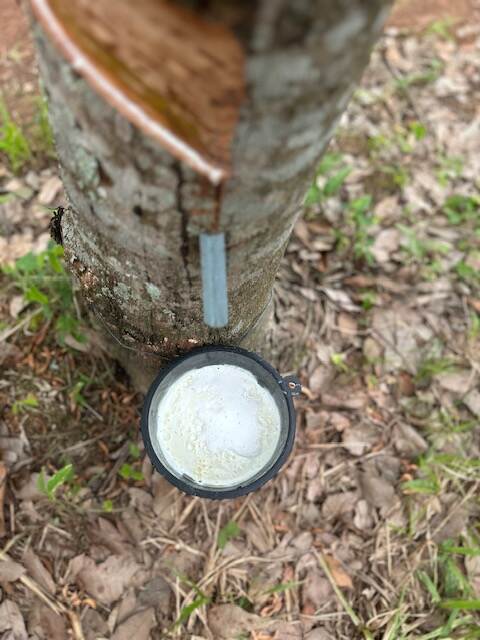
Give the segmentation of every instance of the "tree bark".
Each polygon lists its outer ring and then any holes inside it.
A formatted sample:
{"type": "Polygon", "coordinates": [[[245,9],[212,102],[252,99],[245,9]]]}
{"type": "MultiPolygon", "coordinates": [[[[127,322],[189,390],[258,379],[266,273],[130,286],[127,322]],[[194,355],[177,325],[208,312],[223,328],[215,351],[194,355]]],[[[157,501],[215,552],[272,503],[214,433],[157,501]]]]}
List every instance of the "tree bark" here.
{"type": "Polygon", "coordinates": [[[143,389],[168,358],[198,345],[209,343],[238,344],[265,353],[270,322],[273,281],[318,162],[368,60],[370,51],[383,26],[389,2],[382,0],[267,0],[249,3],[237,36],[245,53],[246,94],[233,135],[230,178],[218,188],[143,133],[95,92],[57,50],[38,23],[34,24],[41,74],[47,95],[64,184],[71,205],[61,220],[66,260],[94,317],[110,340],[114,354],[143,389]],[[198,234],[214,230],[226,232],[230,320],[227,328],[213,331],[203,324],[198,234]]]}

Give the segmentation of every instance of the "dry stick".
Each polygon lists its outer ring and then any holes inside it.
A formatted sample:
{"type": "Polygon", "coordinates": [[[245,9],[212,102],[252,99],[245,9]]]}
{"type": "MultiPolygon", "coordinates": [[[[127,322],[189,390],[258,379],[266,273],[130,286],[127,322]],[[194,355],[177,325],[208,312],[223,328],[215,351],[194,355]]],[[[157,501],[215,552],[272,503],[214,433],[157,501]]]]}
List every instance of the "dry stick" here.
{"type": "Polygon", "coordinates": [[[17,534],[6,543],[5,547],[1,550],[0,551],[0,560],[2,560],[12,546],[14,546],[18,540],[22,537],[22,534],[17,534]]]}
{"type": "Polygon", "coordinates": [[[199,501],[199,497],[194,497],[187,506],[184,510],[174,527],[172,529],[172,534],[176,533],[189,515],[195,506],[199,501]]]}
{"type": "Polygon", "coordinates": [[[269,533],[266,528],[262,517],[259,513],[254,501],[253,500],[249,503],[248,508],[253,520],[255,521],[260,530],[264,533],[266,540],[271,546],[273,542],[269,533]]]}
{"type": "Polygon", "coordinates": [[[4,516],[4,502],[6,486],[7,473],[7,469],[4,463],[0,461],[0,537],[5,536],[6,532],[4,516]]]}
{"type": "Polygon", "coordinates": [[[42,600],[57,614],[59,615],[62,613],[69,613],[65,606],[61,603],[57,601],[54,601],[48,597],[42,592],[40,588],[32,579],[25,575],[21,575],[19,579],[23,584],[42,600]]]}
{"type": "Polygon", "coordinates": [[[205,524],[207,531],[208,536],[209,538],[212,534],[212,529],[209,516],[208,513],[205,502],[206,501],[202,500],[201,505],[205,524]]]}
{"type": "Polygon", "coordinates": [[[349,616],[353,624],[363,633],[364,637],[368,640],[372,637],[370,632],[364,628],[364,625],[362,621],[357,615],[340,590],[335,581],[322,552],[314,550],[314,553],[320,566],[324,572],[330,583],[338,599],[349,616]]]}
{"type": "Polygon", "coordinates": [[[6,340],[10,337],[20,329],[29,323],[32,318],[43,310],[41,308],[31,313],[19,323],[13,327],[5,329],[4,331],[0,333],[0,343],[6,340]]]}
{"type": "Polygon", "coordinates": [[[233,516],[232,519],[233,520],[238,523],[238,522],[241,518],[243,515],[243,513],[247,508],[249,504],[252,499],[253,493],[249,493],[246,497],[238,509],[233,516]]]}
{"type": "Polygon", "coordinates": [[[386,532],[385,530],[386,536],[387,559],[387,569],[389,578],[391,579],[392,575],[392,566],[391,547],[390,534],[390,530],[388,522],[385,524],[386,532]]]}
{"type": "Polygon", "coordinates": [[[205,552],[201,551],[189,546],[180,539],[174,539],[167,537],[157,536],[153,538],[149,538],[142,540],[140,544],[143,545],[151,544],[160,550],[163,550],[163,547],[159,544],[161,543],[184,549],[193,555],[204,557],[206,556],[205,552]]]}
{"type": "Polygon", "coordinates": [[[68,616],[69,616],[73,632],[76,640],[85,640],[85,636],[84,636],[80,621],[76,613],[72,611],[68,611],[68,616]]]}
{"type": "MultiPolygon", "coordinates": [[[[180,594],[179,577],[177,576],[176,575],[175,584],[176,607],[177,616],[176,619],[178,620],[180,617],[180,594]]],[[[177,637],[180,633],[180,629],[178,626],[175,630],[175,634],[177,637]]]]}

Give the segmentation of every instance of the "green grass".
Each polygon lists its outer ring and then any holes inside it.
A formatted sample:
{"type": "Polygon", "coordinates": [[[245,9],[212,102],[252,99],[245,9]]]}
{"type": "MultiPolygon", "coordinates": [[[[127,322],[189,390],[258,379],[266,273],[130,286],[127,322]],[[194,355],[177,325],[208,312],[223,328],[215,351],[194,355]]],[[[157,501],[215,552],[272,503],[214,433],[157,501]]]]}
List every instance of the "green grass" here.
{"type": "Polygon", "coordinates": [[[408,74],[400,78],[396,79],[394,85],[396,90],[401,94],[406,92],[411,86],[424,86],[433,83],[439,78],[443,71],[444,65],[442,61],[436,58],[432,58],[426,65],[423,71],[408,74]]]}
{"type": "Polygon", "coordinates": [[[316,173],[314,181],[306,195],[305,202],[307,207],[321,202],[327,198],[334,196],[338,193],[352,169],[353,168],[344,163],[342,155],[337,153],[326,153],[322,159],[316,173]],[[322,186],[318,185],[323,182],[322,186]]]}
{"type": "Polygon", "coordinates": [[[186,576],[174,571],[182,583],[188,585],[193,591],[195,593],[195,597],[192,602],[187,605],[184,605],[181,609],[177,619],[172,626],[172,630],[187,622],[193,612],[201,606],[209,604],[211,601],[211,597],[206,595],[198,586],[198,585],[186,576]]]}
{"type": "Polygon", "coordinates": [[[3,99],[0,98],[0,151],[6,158],[13,173],[17,174],[27,166],[34,158],[38,159],[44,157],[55,158],[55,153],[53,133],[49,121],[47,101],[41,96],[36,96],[34,100],[35,114],[32,122],[25,123],[25,128],[15,121],[8,109],[3,99]]]}
{"type": "Polygon", "coordinates": [[[42,151],[50,157],[55,157],[54,139],[53,132],[50,123],[48,109],[48,105],[45,98],[39,95],[36,99],[37,108],[36,119],[36,146],[39,151],[42,151]]]}
{"type": "Polygon", "coordinates": [[[459,194],[455,194],[447,198],[443,206],[442,210],[451,225],[460,225],[468,223],[470,221],[474,221],[480,224],[480,196],[468,196],[459,194]]]}
{"type": "Polygon", "coordinates": [[[416,228],[397,223],[397,228],[402,234],[404,238],[404,243],[403,247],[405,251],[412,260],[423,264],[428,258],[427,266],[433,258],[439,255],[447,254],[451,249],[451,245],[443,241],[420,237],[418,230],[416,228]]]}
{"type": "Polygon", "coordinates": [[[440,19],[436,20],[430,24],[427,28],[425,32],[426,35],[432,35],[441,39],[451,41],[455,40],[452,30],[455,21],[451,18],[447,17],[448,18],[440,19]]]}
{"type": "Polygon", "coordinates": [[[444,357],[431,357],[426,359],[419,365],[416,376],[416,382],[430,382],[434,376],[455,370],[456,366],[455,361],[450,358],[444,357]]]}
{"type": "Polygon", "coordinates": [[[14,122],[10,114],[4,101],[0,98],[0,151],[6,156],[11,168],[15,174],[31,159],[31,151],[30,146],[20,126],[14,122]]]}
{"type": "Polygon", "coordinates": [[[223,549],[226,545],[228,541],[240,534],[241,530],[239,526],[235,521],[231,520],[219,531],[217,542],[218,549],[223,549]]]}
{"type": "Polygon", "coordinates": [[[398,150],[404,155],[412,153],[417,142],[423,140],[427,134],[427,129],[425,125],[418,121],[412,121],[406,126],[397,126],[386,134],[380,134],[368,137],[367,145],[370,155],[374,158],[385,153],[398,150]]]}
{"type": "Polygon", "coordinates": [[[372,195],[366,194],[349,203],[347,209],[350,221],[353,225],[354,229],[353,246],[353,251],[356,258],[364,260],[369,265],[373,265],[375,261],[374,257],[371,251],[371,247],[375,239],[369,233],[370,229],[377,221],[372,210],[372,195]]]}
{"type": "Polygon", "coordinates": [[[17,260],[13,266],[4,266],[2,270],[10,280],[13,288],[20,292],[28,304],[26,309],[33,310],[31,325],[47,321],[53,323],[58,342],[64,346],[66,336],[70,335],[80,342],[85,341],[85,337],[81,332],[80,323],[75,311],[71,281],[65,270],[63,260],[63,250],[61,246],[50,243],[47,250],[36,255],[29,253],[17,260]]]}
{"type": "Polygon", "coordinates": [[[451,182],[456,180],[462,176],[464,165],[464,159],[458,156],[450,156],[440,155],[438,159],[438,167],[436,173],[437,180],[442,186],[446,186],[451,182]]]}

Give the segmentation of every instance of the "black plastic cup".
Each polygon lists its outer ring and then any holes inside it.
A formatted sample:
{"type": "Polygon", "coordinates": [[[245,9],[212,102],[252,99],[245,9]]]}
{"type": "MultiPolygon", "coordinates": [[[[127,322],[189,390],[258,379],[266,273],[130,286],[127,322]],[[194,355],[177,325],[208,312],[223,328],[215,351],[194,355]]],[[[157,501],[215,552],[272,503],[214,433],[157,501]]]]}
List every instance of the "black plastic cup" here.
{"type": "Polygon", "coordinates": [[[282,377],[271,365],[256,354],[237,347],[211,346],[196,349],[183,356],[179,357],[161,371],[150,387],[144,402],[141,421],[141,429],[146,451],[155,468],[172,484],[187,494],[213,499],[231,499],[251,492],[259,488],[276,475],[287,459],[292,449],[295,435],[296,419],[292,397],[300,394],[301,386],[297,378],[293,376],[282,377]],[[227,487],[216,487],[197,482],[185,474],[179,472],[171,467],[163,454],[155,433],[157,424],[156,415],[159,404],[170,387],[177,379],[188,371],[206,366],[224,364],[240,367],[253,374],[259,384],[269,391],[279,410],[281,421],[279,440],[276,449],[268,463],[247,481],[227,487]]]}

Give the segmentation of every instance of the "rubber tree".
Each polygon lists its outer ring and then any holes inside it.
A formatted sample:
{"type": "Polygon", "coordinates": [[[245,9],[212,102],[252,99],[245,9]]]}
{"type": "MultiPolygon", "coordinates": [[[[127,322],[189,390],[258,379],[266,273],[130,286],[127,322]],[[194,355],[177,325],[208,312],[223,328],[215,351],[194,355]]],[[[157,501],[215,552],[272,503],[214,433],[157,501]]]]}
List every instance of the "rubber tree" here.
{"type": "Polygon", "coordinates": [[[120,360],[139,387],[144,387],[164,362],[176,354],[204,343],[229,343],[265,352],[271,319],[272,289],[277,269],[315,169],[359,79],[386,18],[389,4],[386,0],[331,0],[187,1],[166,3],[161,0],[74,2],[31,0],[33,26],[44,89],[47,96],[63,180],[70,204],[60,224],[67,265],[76,278],[82,296],[108,340],[113,354],[120,360]],[[203,323],[198,235],[216,231],[226,233],[228,274],[229,325],[214,330],[203,323]],[[50,8],[93,66],[107,69],[107,80],[92,77],[51,25],[50,8]],[[122,91],[130,100],[128,109],[122,99],[122,91]],[[155,118],[164,128],[155,128],[155,118]]]}

